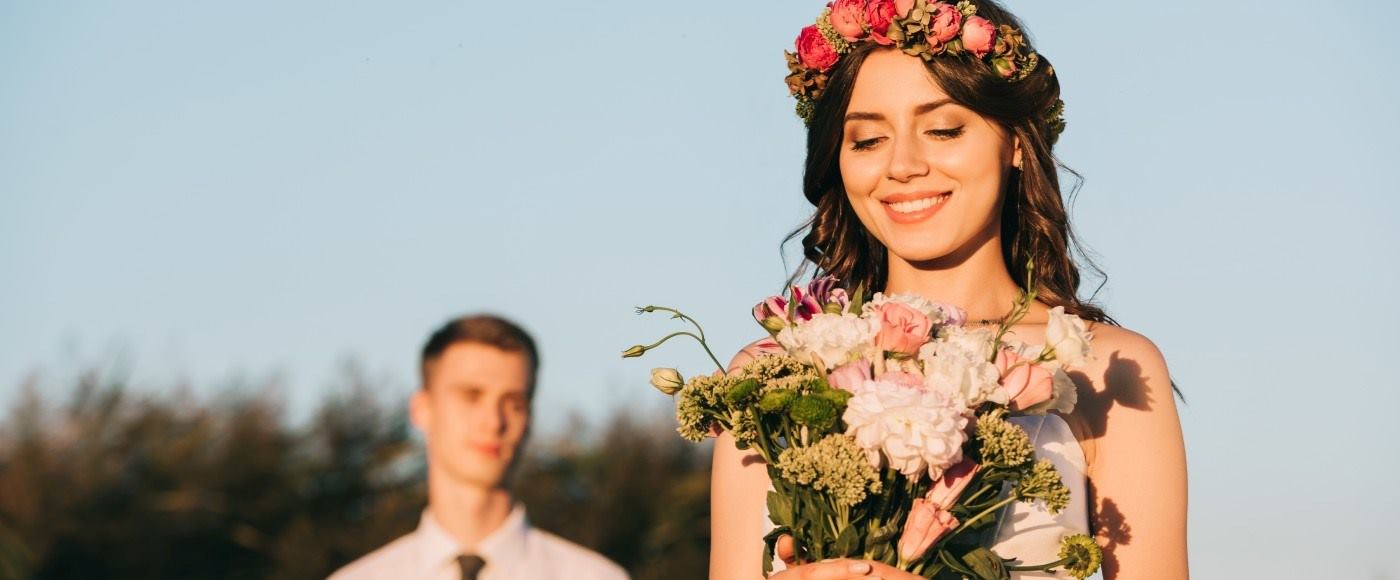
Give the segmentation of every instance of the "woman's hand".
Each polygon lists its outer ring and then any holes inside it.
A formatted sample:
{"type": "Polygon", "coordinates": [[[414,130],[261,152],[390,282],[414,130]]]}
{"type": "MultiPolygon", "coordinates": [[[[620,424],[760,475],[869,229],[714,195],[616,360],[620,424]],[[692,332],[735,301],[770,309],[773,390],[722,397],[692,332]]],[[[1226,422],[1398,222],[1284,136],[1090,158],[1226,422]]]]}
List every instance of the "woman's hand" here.
{"type": "Polygon", "coordinates": [[[828,560],[807,564],[800,563],[796,557],[794,541],[790,535],[781,535],[775,543],[775,555],[786,564],[786,570],[769,577],[769,580],[849,580],[853,579],[876,580],[924,580],[923,578],[881,563],[861,560],[843,559],[828,560]]]}

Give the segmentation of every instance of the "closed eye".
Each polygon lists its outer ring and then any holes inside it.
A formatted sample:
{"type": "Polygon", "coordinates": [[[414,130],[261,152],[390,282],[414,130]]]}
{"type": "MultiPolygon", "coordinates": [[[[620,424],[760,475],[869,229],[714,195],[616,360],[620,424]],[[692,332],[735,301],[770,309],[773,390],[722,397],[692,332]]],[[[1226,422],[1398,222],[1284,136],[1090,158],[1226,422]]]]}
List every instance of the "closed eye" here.
{"type": "Polygon", "coordinates": [[[926,131],[925,134],[944,140],[957,138],[963,134],[964,130],[964,126],[958,126],[958,127],[947,129],[937,129],[926,131]]]}
{"type": "Polygon", "coordinates": [[[863,151],[871,149],[881,141],[883,140],[883,136],[875,138],[853,141],[851,148],[854,151],[863,151]]]}

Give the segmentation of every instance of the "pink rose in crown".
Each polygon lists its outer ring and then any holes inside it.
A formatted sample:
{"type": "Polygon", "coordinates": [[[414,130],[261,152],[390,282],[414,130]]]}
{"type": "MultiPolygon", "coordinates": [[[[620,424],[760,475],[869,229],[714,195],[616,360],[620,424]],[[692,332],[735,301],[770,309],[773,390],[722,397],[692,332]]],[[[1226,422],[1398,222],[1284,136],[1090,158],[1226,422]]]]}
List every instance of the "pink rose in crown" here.
{"type": "Polygon", "coordinates": [[[925,497],[929,501],[935,506],[944,510],[951,508],[979,470],[981,465],[969,459],[964,460],[946,469],[942,477],[935,481],[925,497]]]}
{"type": "Polygon", "coordinates": [[[838,366],[828,374],[828,383],[833,387],[852,392],[858,392],[868,380],[872,379],[872,367],[870,362],[864,359],[860,359],[855,361],[838,366]]]}
{"type": "Polygon", "coordinates": [[[962,39],[963,47],[980,58],[985,56],[994,48],[997,32],[995,26],[985,18],[974,16],[967,19],[962,31],[962,39]]]}
{"type": "Polygon", "coordinates": [[[934,5],[926,37],[930,46],[936,49],[957,37],[962,23],[962,15],[954,5],[940,2],[934,5]]]}
{"type": "Polygon", "coordinates": [[[848,41],[854,42],[862,38],[865,33],[864,27],[865,23],[865,0],[836,0],[831,6],[830,22],[834,30],[848,41]]]}
{"type": "Polygon", "coordinates": [[[900,18],[907,18],[915,3],[915,0],[894,0],[896,15],[900,18]]]}
{"type": "Polygon", "coordinates": [[[804,67],[826,72],[837,62],[839,56],[835,49],[821,34],[815,25],[811,25],[802,29],[796,41],[796,49],[799,60],[804,67]]]}
{"type": "Polygon", "coordinates": [[[958,520],[949,512],[940,508],[922,497],[914,500],[908,515],[897,547],[900,558],[906,561],[913,561],[921,558],[941,536],[959,525],[958,520]]]}
{"type": "Polygon", "coordinates": [[[896,5],[894,0],[871,0],[867,6],[866,19],[871,29],[870,37],[878,44],[888,46],[894,43],[886,34],[896,14],[896,5]]]}
{"type": "Polygon", "coordinates": [[[885,351],[914,354],[929,340],[932,324],[928,316],[908,305],[893,301],[881,303],[877,308],[878,320],[880,329],[874,340],[875,346],[885,351]]]}
{"type": "Polygon", "coordinates": [[[1001,377],[1000,381],[1001,387],[1005,392],[1009,401],[1008,406],[1013,411],[1022,410],[1048,400],[1053,394],[1054,383],[1052,373],[1042,366],[1028,361],[1010,349],[1003,349],[997,356],[995,364],[1001,377]]]}

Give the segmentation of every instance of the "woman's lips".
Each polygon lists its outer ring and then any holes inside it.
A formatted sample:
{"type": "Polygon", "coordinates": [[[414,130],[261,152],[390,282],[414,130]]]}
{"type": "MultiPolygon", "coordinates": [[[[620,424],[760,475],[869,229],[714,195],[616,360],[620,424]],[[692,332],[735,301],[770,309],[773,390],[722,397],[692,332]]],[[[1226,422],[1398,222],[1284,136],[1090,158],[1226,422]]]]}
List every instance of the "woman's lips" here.
{"type": "Polygon", "coordinates": [[[881,204],[890,220],[899,224],[913,224],[929,219],[944,207],[951,196],[951,191],[940,193],[906,194],[897,194],[881,200],[881,204]]]}

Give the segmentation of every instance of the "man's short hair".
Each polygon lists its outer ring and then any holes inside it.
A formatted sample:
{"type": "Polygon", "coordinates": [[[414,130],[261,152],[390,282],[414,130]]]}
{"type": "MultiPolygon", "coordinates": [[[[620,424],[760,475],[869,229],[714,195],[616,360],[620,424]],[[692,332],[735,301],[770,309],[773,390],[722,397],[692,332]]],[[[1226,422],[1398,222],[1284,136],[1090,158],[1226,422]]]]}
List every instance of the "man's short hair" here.
{"type": "Polygon", "coordinates": [[[423,388],[427,388],[429,368],[451,345],[461,343],[474,343],[493,347],[503,351],[522,354],[526,359],[529,370],[528,392],[532,398],[539,364],[539,357],[534,340],[525,330],[515,323],[502,317],[490,314],[476,314],[459,317],[446,323],[431,335],[422,350],[420,362],[421,383],[423,388]]]}

